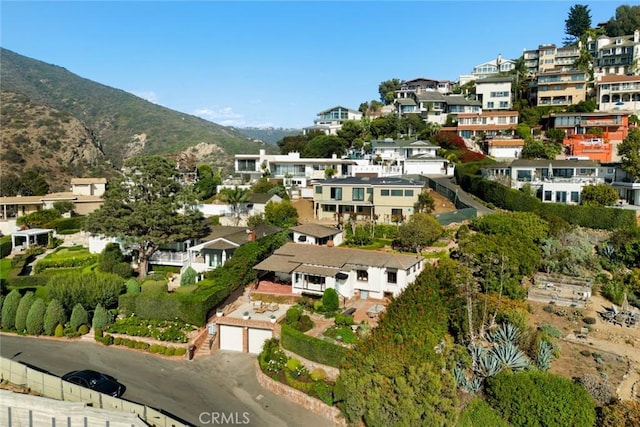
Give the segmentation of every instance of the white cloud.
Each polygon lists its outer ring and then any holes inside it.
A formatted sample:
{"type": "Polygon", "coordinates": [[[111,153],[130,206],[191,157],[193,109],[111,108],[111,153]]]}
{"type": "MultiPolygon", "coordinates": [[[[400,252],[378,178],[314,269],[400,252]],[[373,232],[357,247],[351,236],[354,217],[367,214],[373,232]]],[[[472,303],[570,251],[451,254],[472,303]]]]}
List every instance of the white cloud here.
{"type": "Polygon", "coordinates": [[[155,104],[159,104],[159,98],[157,94],[153,91],[134,91],[133,94],[137,96],[155,104]]]}
{"type": "Polygon", "coordinates": [[[207,120],[226,126],[244,126],[244,115],[239,113],[234,112],[232,107],[223,107],[221,108],[215,107],[211,109],[207,108],[195,110],[193,114],[207,120]]]}

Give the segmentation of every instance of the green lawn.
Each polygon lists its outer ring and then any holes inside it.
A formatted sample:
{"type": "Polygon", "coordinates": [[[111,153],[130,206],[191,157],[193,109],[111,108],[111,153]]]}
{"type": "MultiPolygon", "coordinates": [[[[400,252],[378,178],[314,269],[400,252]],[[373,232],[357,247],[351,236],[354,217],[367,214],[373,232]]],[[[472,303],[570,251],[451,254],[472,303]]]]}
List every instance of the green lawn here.
{"type": "Polygon", "coordinates": [[[90,254],[89,249],[80,245],[69,247],[63,247],[59,248],[55,251],[45,257],[49,259],[60,259],[71,258],[90,254]]]}

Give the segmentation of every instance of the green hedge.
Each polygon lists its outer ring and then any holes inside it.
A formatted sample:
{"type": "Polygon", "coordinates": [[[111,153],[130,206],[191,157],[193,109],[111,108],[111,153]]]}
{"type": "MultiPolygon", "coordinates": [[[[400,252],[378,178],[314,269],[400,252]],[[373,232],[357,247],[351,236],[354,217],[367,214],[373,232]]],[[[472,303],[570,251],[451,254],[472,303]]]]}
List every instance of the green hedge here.
{"type": "Polygon", "coordinates": [[[203,326],[206,322],[209,313],[237,289],[250,283],[256,279],[256,273],[252,267],[270,255],[288,240],[288,231],[284,231],[278,234],[247,243],[236,249],[232,257],[221,267],[206,274],[207,278],[191,286],[197,286],[196,290],[190,293],[145,292],[144,286],[140,294],[124,294],[119,297],[119,308],[126,315],[133,313],[137,316],[147,319],[162,320],[172,320],[179,319],[187,323],[199,326],[203,326]]]}
{"type": "Polygon", "coordinates": [[[4,236],[0,237],[0,259],[7,257],[11,252],[12,250],[12,243],[11,236],[4,236]]]}
{"type": "Polygon", "coordinates": [[[602,207],[560,204],[556,203],[544,203],[540,200],[521,191],[507,187],[499,183],[487,180],[478,175],[471,175],[467,174],[460,177],[460,186],[466,191],[499,208],[514,211],[524,211],[533,212],[545,218],[555,216],[563,219],[571,224],[589,228],[614,230],[619,229],[632,229],[636,227],[635,212],[630,210],[602,207]]]}
{"type": "Polygon", "coordinates": [[[79,230],[83,229],[86,218],[85,216],[75,216],[77,217],[65,218],[59,218],[47,224],[47,228],[53,228],[59,233],[64,232],[68,230],[79,230]]]}
{"type": "Polygon", "coordinates": [[[310,336],[298,331],[287,325],[282,325],[281,334],[281,341],[282,347],[312,361],[334,367],[339,368],[344,360],[346,356],[348,349],[314,337],[310,336]]]}
{"type": "Polygon", "coordinates": [[[47,276],[39,275],[29,275],[27,276],[19,276],[13,277],[8,280],[8,284],[13,288],[26,288],[31,287],[44,286],[47,284],[48,278],[47,276]]]}
{"type": "Polygon", "coordinates": [[[56,258],[45,258],[37,262],[34,268],[34,273],[39,273],[47,269],[67,268],[82,267],[96,263],[98,260],[98,255],[92,254],[82,254],[74,257],[56,258]]]}

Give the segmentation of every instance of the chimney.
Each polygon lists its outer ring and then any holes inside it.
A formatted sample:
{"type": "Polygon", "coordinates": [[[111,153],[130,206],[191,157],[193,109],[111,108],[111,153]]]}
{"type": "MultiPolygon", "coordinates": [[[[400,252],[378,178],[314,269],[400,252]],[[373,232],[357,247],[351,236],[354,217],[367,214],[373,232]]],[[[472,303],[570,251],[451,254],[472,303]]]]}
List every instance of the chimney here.
{"type": "Polygon", "coordinates": [[[639,29],[635,29],[633,36],[634,35],[633,39],[634,43],[639,43],[640,41],[640,31],[639,29]]]}

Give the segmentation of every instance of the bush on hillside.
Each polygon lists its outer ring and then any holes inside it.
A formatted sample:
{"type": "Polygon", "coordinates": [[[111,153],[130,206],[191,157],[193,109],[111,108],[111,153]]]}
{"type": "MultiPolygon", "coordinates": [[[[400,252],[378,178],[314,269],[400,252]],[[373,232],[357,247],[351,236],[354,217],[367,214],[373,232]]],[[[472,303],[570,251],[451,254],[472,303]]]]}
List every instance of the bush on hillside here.
{"type": "Polygon", "coordinates": [[[28,313],[32,305],[36,299],[34,292],[29,291],[22,297],[19,304],[16,312],[15,323],[15,328],[18,333],[22,333],[26,331],[26,321],[28,313]]]}
{"type": "Polygon", "coordinates": [[[3,303],[2,312],[2,328],[5,330],[11,330],[15,329],[15,323],[16,315],[22,296],[18,290],[14,289],[8,294],[3,303]]]}
{"type": "Polygon", "coordinates": [[[60,302],[56,299],[52,299],[49,303],[46,310],[44,318],[44,333],[47,335],[53,335],[57,326],[65,324],[67,320],[67,317],[64,308],[60,302]]]}
{"type": "Polygon", "coordinates": [[[46,310],[46,305],[43,300],[38,298],[34,302],[31,306],[27,315],[26,322],[26,329],[28,334],[33,335],[41,335],[44,330],[44,318],[46,310]]]}
{"type": "Polygon", "coordinates": [[[73,308],[69,323],[69,328],[73,331],[77,331],[81,325],[85,325],[89,323],[89,318],[88,314],[86,310],[82,305],[83,304],[77,303],[73,308]]]}

